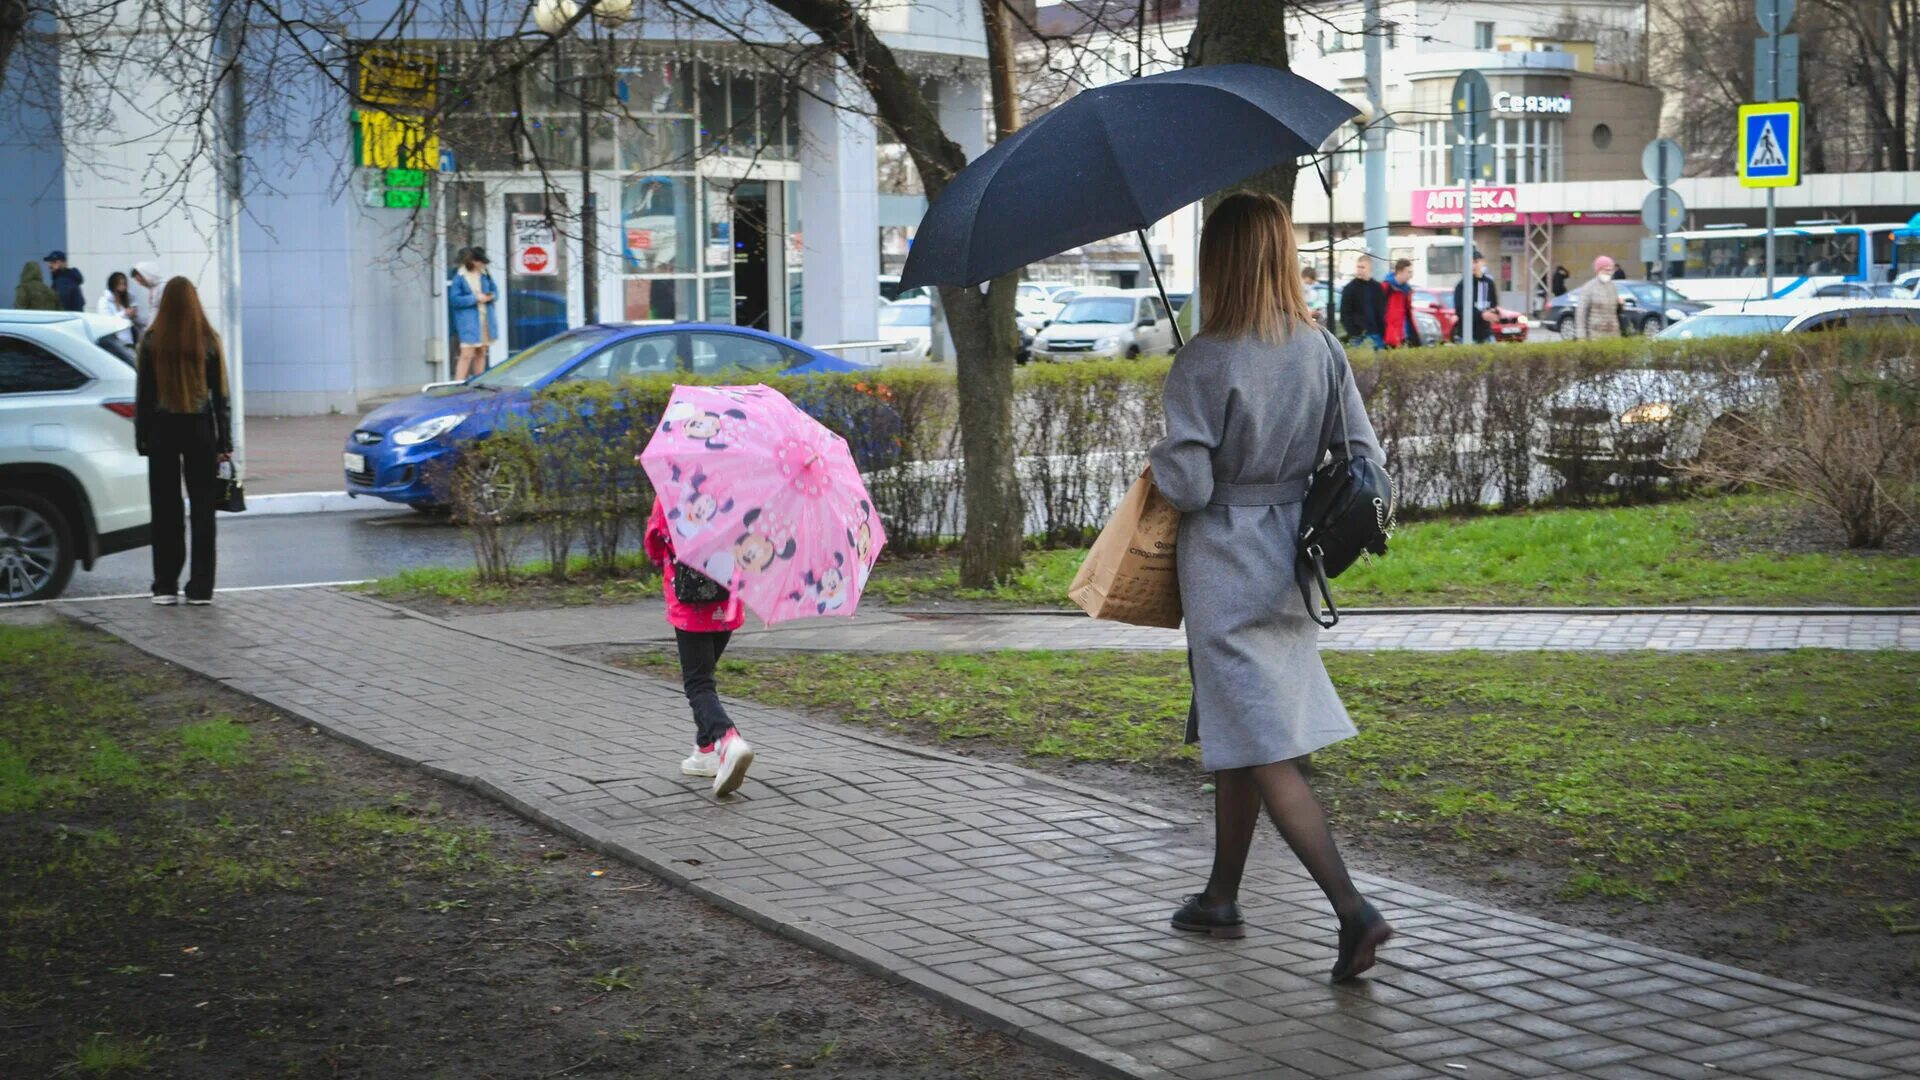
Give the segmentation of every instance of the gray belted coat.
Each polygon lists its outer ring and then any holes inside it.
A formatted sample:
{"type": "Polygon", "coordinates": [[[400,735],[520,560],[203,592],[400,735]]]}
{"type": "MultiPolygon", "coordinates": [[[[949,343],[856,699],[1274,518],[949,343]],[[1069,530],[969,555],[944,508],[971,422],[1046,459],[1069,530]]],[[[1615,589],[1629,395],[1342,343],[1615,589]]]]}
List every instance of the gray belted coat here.
{"type": "Polygon", "coordinates": [[[1296,585],[1295,546],[1306,480],[1341,438],[1336,389],[1345,394],[1347,454],[1385,461],[1342,348],[1329,334],[1297,323],[1284,341],[1218,340],[1203,334],[1180,349],[1164,388],[1167,435],[1150,451],[1155,485],[1183,516],[1177,550],[1177,566],[1194,680],[1194,703],[1188,741],[1197,736],[1208,771],[1266,764],[1303,755],[1356,734],[1317,651],[1319,632],[1296,585]]]}

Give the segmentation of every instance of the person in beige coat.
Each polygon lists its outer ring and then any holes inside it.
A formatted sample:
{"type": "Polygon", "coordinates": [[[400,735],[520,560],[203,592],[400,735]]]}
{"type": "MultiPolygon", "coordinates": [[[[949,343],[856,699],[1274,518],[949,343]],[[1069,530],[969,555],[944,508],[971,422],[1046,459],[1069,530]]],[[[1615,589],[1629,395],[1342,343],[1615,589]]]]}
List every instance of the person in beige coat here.
{"type": "Polygon", "coordinates": [[[1620,337],[1620,298],[1612,279],[1616,268],[1613,260],[1604,254],[1594,260],[1595,277],[1577,290],[1573,338],[1583,340],[1620,337]]]}

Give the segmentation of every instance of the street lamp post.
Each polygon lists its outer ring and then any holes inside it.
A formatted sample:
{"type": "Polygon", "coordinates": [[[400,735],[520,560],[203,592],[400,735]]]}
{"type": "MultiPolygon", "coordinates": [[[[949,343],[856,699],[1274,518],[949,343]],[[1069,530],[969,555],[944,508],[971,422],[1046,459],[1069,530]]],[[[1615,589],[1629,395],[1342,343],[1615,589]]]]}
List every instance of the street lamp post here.
{"type": "Polygon", "coordinates": [[[610,32],[631,17],[634,0],[586,0],[584,16],[578,0],[539,0],[534,13],[535,22],[541,31],[553,37],[577,28],[584,21],[587,25],[586,58],[574,80],[578,88],[580,156],[581,212],[583,322],[599,322],[597,219],[597,200],[592,177],[592,96],[601,81],[589,69],[598,58],[598,31],[603,23],[610,32]]]}

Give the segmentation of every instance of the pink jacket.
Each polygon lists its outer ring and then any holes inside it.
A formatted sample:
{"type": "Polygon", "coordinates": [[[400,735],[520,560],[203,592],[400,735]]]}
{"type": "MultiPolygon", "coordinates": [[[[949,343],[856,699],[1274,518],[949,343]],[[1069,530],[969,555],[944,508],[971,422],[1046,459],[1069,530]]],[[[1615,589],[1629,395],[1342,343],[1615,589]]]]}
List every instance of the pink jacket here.
{"type": "Polygon", "coordinates": [[[690,605],[677,600],[673,584],[678,565],[674,560],[672,532],[661,503],[656,499],[644,532],[643,545],[648,558],[663,570],[667,620],[675,628],[692,632],[718,632],[738,629],[744,622],[744,609],[737,596],[731,595],[719,604],[690,605]]]}

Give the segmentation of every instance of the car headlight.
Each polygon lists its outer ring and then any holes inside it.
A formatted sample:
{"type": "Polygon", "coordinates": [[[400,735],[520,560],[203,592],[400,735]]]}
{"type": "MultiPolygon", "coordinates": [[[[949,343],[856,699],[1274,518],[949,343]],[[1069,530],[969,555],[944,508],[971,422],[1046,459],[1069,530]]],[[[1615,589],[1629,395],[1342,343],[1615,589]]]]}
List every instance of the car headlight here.
{"type": "Polygon", "coordinates": [[[1666,312],[1666,318],[1670,323],[1681,321],[1688,317],[1688,313],[1680,309],[1674,308],[1669,308],[1666,312]]]}
{"type": "Polygon", "coordinates": [[[1120,343],[1117,336],[1108,336],[1098,340],[1096,344],[1096,350],[1101,351],[1118,348],[1120,343]]]}
{"type": "Polygon", "coordinates": [[[1671,404],[1666,402],[1652,402],[1635,406],[1622,413],[1618,419],[1624,424],[1664,423],[1671,418],[1674,410],[1671,404]]]}
{"type": "Polygon", "coordinates": [[[443,435],[455,428],[466,419],[468,414],[451,414],[422,421],[399,429],[393,433],[392,440],[396,445],[411,446],[430,441],[443,435]]]}

